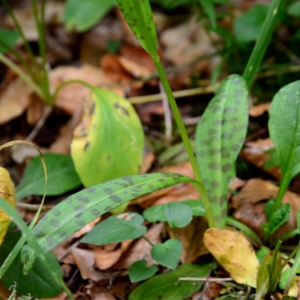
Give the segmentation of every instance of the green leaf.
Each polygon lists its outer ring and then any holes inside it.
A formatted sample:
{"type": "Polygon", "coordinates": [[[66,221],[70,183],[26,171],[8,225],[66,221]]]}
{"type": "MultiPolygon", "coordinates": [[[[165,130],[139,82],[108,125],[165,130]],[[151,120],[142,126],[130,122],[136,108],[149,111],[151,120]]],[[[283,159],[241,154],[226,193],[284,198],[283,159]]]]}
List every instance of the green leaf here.
{"type": "MultiPolygon", "coordinates": [[[[158,222],[161,221],[165,222],[167,221],[166,210],[167,202],[166,204],[156,205],[148,208],[143,211],[143,215],[146,220],[152,223],[158,222]]],[[[193,216],[205,216],[205,210],[202,201],[198,200],[187,200],[185,201],[179,202],[189,206],[192,210],[193,216]]]]}
{"type": "Polygon", "coordinates": [[[269,127],[270,136],[274,144],[279,160],[282,173],[282,178],[281,185],[283,184],[285,189],[287,188],[291,180],[300,170],[300,91],[300,81],[296,81],[283,87],[279,91],[275,96],[272,102],[269,113],[270,114],[269,127]]]}
{"type": "Polygon", "coordinates": [[[234,32],[238,43],[244,44],[255,41],[258,37],[264,21],[267,15],[268,11],[268,6],[258,4],[253,7],[253,8],[249,10],[234,21],[234,32]]]}
{"type": "MultiPolygon", "coordinates": [[[[47,167],[48,181],[47,196],[59,195],[76,188],[82,184],[75,170],[71,157],[66,155],[58,154],[44,154],[43,156],[47,167]]],[[[44,171],[41,161],[40,157],[35,157],[30,161],[26,167],[23,177],[20,183],[16,189],[16,198],[20,199],[30,195],[43,195],[44,193],[45,182],[44,171]]]]}
{"type": "Polygon", "coordinates": [[[288,221],[290,214],[290,204],[286,203],[287,204],[282,204],[279,209],[274,212],[271,217],[268,223],[269,223],[269,228],[271,236],[281,225],[288,221]]]}
{"type": "MultiPolygon", "coordinates": [[[[44,265],[40,258],[37,258],[33,265],[32,270],[26,275],[23,274],[23,265],[20,259],[20,255],[18,255],[10,267],[1,280],[5,286],[9,288],[15,284],[16,284],[16,290],[19,294],[26,295],[30,294],[32,297],[41,298],[51,298],[57,295],[61,292],[61,288],[52,277],[44,266],[44,265]]],[[[15,245],[21,236],[20,232],[13,231],[11,230],[8,234],[4,242],[1,246],[0,251],[0,266],[4,262],[5,258],[9,255],[15,245]]],[[[53,267],[55,269],[56,275],[62,279],[61,269],[56,257],[52,252],[45,254],[48,261],[53,267]]]]}
{"type": "Polygon", "coordinates": [[[142,225],[144,221],[143,217],[136,213],[124,213],[116,216],[112,216],[96,225],[92,230],[81,239],[81,242],[84,243],[96,245],[102,245],[119,242],[126,240],[136,239],[142,236],[146,233],[147,229],[146,227],[142,225]]]}
{"type": "Polygon", "coordinates": [[[6,30],[0,29],[0,53],[4,53],[8,51],[8,49],[4,46],[1,44],[3,43],[9,47],[13,47],[15,43],[18,39],[20,36],[21,35],[17,32],[9,30],[6,30]]]}
{"type": "Polygon", "coordinates": [[[159,58],[157,52],[157,38],[155,26],[152,15],[151,6],[150,8],[149,0],[117,0],[120,8],[127,22],[135,36],[143,48],[154,58],[159,58]]]}
{"type": "Polygon", "coordinates": [[[179,240],[175,239],[169,239],[164,243],[155,245],[151,250],[151,254],[152,258],[158,262],[158,263],[171,269],[175,269],[178,263],[182,250],[182,244],[179,240]]]}
{"type": "Polygon", "coordinates": [[[209,18],[211,23],[212,23],[212,28],[216,28],[216,13],[215,13],[213,1],[209,0],[199,0],[199,1],[209,18]]]}
{"type": "Polygon", "coordinates": [[[71,146],[71,155],[73,159],[76,170],[84,186],[89,187],[106,181],[124,176],[138,174],[142,163],[142,158],[144,146],[144,135],[142,126],[138,117],[132,105],[125,99],[114,92],[98,88],[94,88],[91,93],[87,98],[85,104],[85,112],[81,124],[75,129],[73,140],[71,146]]]}
{"type": "Polygon", "coordinates": [[[216,222],[216,226],[220,228],[224,228],[227,211],[227,196],[229,184],[235,178],[235,162],[243,143],[246,133],[248,121],[248,95],[246,83],[240,75],[231,75],[222,82],[215,96],[211,101],[205,111],[198,125],[196,135],[196,155],[198,166],[202,176],[203,183],[205,186],[216,222]]]}
{"type": "Polygon", "coordinates": [[[295,17],[299,17],[300,15],[300,1],[296,1],[294,2],[293,2],[288,6],[287,10],[288,14],[289,14],[295,17]]]}
{"type": "MultiPolygon", "coordinates": [[[[190,178],[183,175],[172,173],[155,173],[157,174],[134,175],[113,180],[85,189],[67,198],[45,214],[43,218],[37,223],[33,230],[38,242],[44,251],[46,252],[51,250],[84,226],[96,218],[109,211],[135,198],[148,193],[170,186],[184,182],[189,182],[193,184],[199,184],[190,178]]],[[[22,249],[23,258],[27,261],[34,254],[27,248],[22,249]]]]}
{"type": "Polygon", "coordinates": [[[151,300],[155,299],[172,300],[181,300],[186,299],[192,295],[197,291],[203,286],[203,282],[199,281],[178,281],[178,278],[185,277],[201,277],[208,276],[211,268],[211,264],[201,265],[184,264],[178,267],[175,271],[171,271],[165,274],[160,274],[141,284],[129,295],[129,300],[151,300]]]}
{"type": "Polygon", "coordinates": [[[158,266],[157,265],[153,265],[149,267],[147,267],[147,261],[145,260],[139,260],[141,261],[137,261],[130,266],[129,271],[129,276],[130,280],[132,283],[142,281],[147,279],[151,277],[157,272],[158,268],[158,266]]]}
{"type": "Polygon", "coordinates": [[[192,209],[186,204],[182,202],[171,202],[166,204],[165,209],[165,213],[167,221],[170,226],[171,227],[175,227],[182,228],[186,226],[190,223],[192,219],[193,213],[192,209]]]}
{"type": "Polygon", "coordinates": [[[107,12],[116,4],[115,0],[104,0],[106,1],[92,0],[86,1],[83,6],[81,0],[68,0],[65,9],[63,18],[66,24],[67,30],[71,30],[75,28],[77,32],[84,31],[88,29],[97,23],[100,19],[104,17],[107,12]]]}

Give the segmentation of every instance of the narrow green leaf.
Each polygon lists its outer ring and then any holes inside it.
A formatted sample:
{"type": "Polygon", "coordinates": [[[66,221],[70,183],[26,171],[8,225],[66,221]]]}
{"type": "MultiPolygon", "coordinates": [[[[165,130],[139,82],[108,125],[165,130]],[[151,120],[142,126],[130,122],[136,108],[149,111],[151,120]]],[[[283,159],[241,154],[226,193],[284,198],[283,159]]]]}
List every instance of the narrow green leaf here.
{"type": "Polygon", "coordinates": [[[186,299],[192,295],[197,291],[203,286],[203,281],[178,281],[178,278],[185,277],[201,277],[208,276],[211,269],[211,264],[201,265],[184,264],[180,266],[174,271],[171,271],[165,274],[160,274],[141,284],[129,295],[129,300],[151,300],[155,299],[172,300],[181,300],[186,299]]]}
{"type": "Polygon", "coordinates": [[[90,0],[86,2],[82,6],[82,0],[67,0],[66,4],[63,17],[66,24],[67,30],[71,30],[74,29],[79,32],[84,31],[88,29],[94,25],[116,4],[115,0],[107,0],[103,1],[95,0],[90,0]]]}
{"type": "Polygon", "coordinates": [[[146,227],[142,225],[145,219],[140,215],[136,213],[131,212],[129,213],[124,213],[116,216],[112,216],[96,225],[92,230],[81,239],[81,242],[84,243],[96,245],[102,245],[119,242],[126,240],[136,239],[142,236],[146,233],[147,229],[146,227]]]}
{"type": "Polygon", "coordinates": [[[270,136],[274,144],[282,172],[282,178],[281,185],[284,185],[281,188],[286,190],[291,180],[300,170],[300,95],[300,81],[296,81],[281,88],[274,98],[271,105],[270,110],[269,128],[270,136]]]}
{"type": "Polygon", "coordinates": [[[153,265],[149,267],[147,267],[147,261],[145,260],[139,260],[141,261],[137,261],[130,266],[129,271],[129,276],[130,280],[132,283],[142,281],[148,279],[154,275],[157,271],[158,270],[158,266],[157,265],[153,265]]]}
{"type": "Polygon", "coordinates": [[[149,0],[117,0],[120,8],[126,20],[135,36],[141,45],[150,55],[154,57],[158,57],[157,50],[157,38],[155,26],[152,15],[151,6],[150,8],[149,0]]]}
{"type": "Polygon", "coordinates": [[[213,1],[209,0],[199,0],[199,1],[209,18],[213,28],[216,28],[216,15],[214,7],[214,5],[213,1]]]}
{"type": "MultiPolygon", "coordinates": [[[[20,36],[20,34],[18,32],[9,30],[5,30],[1,29],[0,32],[0,41],[1,42],[10,47],[13,47],[15,43],[18,39],[20,36]]],[[[0,53],[4,53],[7,51],[6,47],[4,47],[0,44],[0,53]]]]}
{"type": "MultiPolygon", "coordinates": [[[[172,173],[155,173],[157,174],[137,175],[129,176],[109,181],[83,190],[69,197],[57,205],[47,213],[43,217],[34,228],[33,231],[42,249],[46,252],[51,250],[84,226],[96,218],[128,201],[145,194],[170,186],[184,182],[188,182],[196,184],[194,180],[183,175],[172,173]]],[[[22,248],[23,258],[29,259],[28,249],[22,248]]]]}
{"type": "Polygon", "coordinates": [[[91,93],[86,99],[84,115],[81,124],[75,129],[73,140],[71,146],[71,155],[73,159],[76,170],[84,186],[89,187],[106,181],[124,176],[138,174],[140,171],[144,146],[144,135],[141,123],[132,105],[125,99],[114,92],[98,88],[94,88],[91,93]]]}
{"type": "Polygon", "coordinates": [[[182,244],[179,240],[175,239],[169,239],[164,243],[155,245],[151,250],[151,254],[152,258],[158,262],[158,263],[171,269],[175,269],[179,261],[180,256],[182,251],[182,244]]]}
{"type": "MultiPolygon", "coordinates": [[[[66,155],[58,154],[45,154],[43,155],[47,168],[48,179],[47,194],[48,196],[59,195],[76,188],[82,184],[75,170],[73,162],[70,156],[66,155]]],[[[16,198],[20,199],[30,195],[43,195],[44,193],[45,183],[44,170],[41,162],[40,157],[35,157],[30,161],[26,167],[23,177],[20,183],[16,189],[16,198]]]]}
{"type": "Polygon", "coordinates": [[[170,226],[171,227],[175,227],[182,228],[186,226],[190,223],[192,219],[193,213],[192,209],[186,204],[182,202],[171,202],[166,204],[165,209],[165,213],[167,221],[170,226]]]}
{"type": "MultiPolygon", "coordinates": [[[[61,288],[52,277],[44,266],[40,258],[37,258],[33,265],[33,267],[26,276],[23,273],[23,265],[20,260],[20,256],[19,254],[1,280],[8,288],[16,284],[16,290],[19,294],[26,295],[30,294],[32,297],[39,298],[51,298],[57,295],[61,292],[61,288]]],[[[0,264],[1,266],[5,259],[10,253],[21,236],[20,232],[12,231],[11,229],[0,248],[0,264]]],[[[58,277],[62,278],[60,266],[56,257],[52,252],[45,254],[48,261],[53,267],[58,277]]]]}
{"type": "Polygon", "coordinates": [[[198,125],[196,135],[196,154],[198,166],[211,204],[213,214],[216,222],[216,226],[222,228],[225,226],[225,221],[227,213],[227,196],[229,184],[235,178],[235,162],[243,143],[246,133],[248,121],[248,94],[246,84],[242,77],[235,75],[231,75],[223,81],[216,94],[209,104],[202,117],[198,125]]]}
{"type": "Polygon", "coordinates": [[[282,205],[281,204],[280,208],[273,213],[269,221],[270,233],[271,235],[282,225],[286,222],[288,221],[290,214],[290,205],[287,203],[282,205]]]}

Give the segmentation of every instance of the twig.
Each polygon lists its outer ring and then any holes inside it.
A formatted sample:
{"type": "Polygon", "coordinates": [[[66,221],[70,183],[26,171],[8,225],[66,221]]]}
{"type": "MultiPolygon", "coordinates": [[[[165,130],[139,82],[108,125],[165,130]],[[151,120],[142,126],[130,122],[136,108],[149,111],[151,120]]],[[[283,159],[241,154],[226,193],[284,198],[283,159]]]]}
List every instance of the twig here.
{"type": "Polygon", "coordinates": [[[172,118],[169,104],[168,99],[163,86],[161,82],[159,82],[159,87],[162,100],[163,107],[164,109],[165,127],[165,134],[166,142],[169,143],[170,143],[172,135],[172,118]]]}

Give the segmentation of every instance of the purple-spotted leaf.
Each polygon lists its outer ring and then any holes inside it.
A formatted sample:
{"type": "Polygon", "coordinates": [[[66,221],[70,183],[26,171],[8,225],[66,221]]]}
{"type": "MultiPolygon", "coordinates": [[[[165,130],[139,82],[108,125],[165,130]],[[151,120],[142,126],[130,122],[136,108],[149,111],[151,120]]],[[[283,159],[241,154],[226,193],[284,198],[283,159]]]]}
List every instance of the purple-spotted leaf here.
{"type": "Polygon", "coordinates": [[[179,261],[180,256],[182,251],[182,244],[179,240],[175,239],[169,239],[164,243],[155,245],[151,250],[151,254],[152,258],[162,265],[167,267],[171,269],[175,269],[179,261]]]}
{"type": "MultiPolygon", "coordinates": [[[[57,205],[52,209],[38,222],[33,231],[39,244],[46,253],[58,245],[84,226],[96,218],[109,211],[137,197],[166,187],[185,182],[189,182],[193,184],[199,184],[192,179],[183,175],[172,173],[158,173],[154,174],[149,174],[128,176],[109,181],[83,190],[69,197],[57,205]]],[[[22,259],[26,261],[31,260],[33,254],[28,247],[22,249],[22,259]]]]}
{"type": "Polygon", "coordinates": [[[141,45],[150,55],[154,57],[158,57],[157,50],[157,38],[156,31],[152,15],[151,6],[150,8],[149,0],[117,0],[119,6],[129,26],[137,39],[141,45]]]}
{"type": "Polygon", "coordinates": [[[157,272],[158,268],[158,266],[157,265],[153,265],[149,267],[147,267],[147,261],[145,260],[139,260],[141,261],[137,261],[130,266],[129,271],[129,276],[130,280],[132,283],[137,282],[144,280],[145,280],[151,277],[157,272]]]}
{"type": "Polygon", "coordinates": [[[81,239],[81,242],[84,243],[96,245],[102,245],[119,242],[126,240],[136,239],[142,236],[146,233],[147,229],[146,227],[142,225],[145,219],[140,215],[134,212],[130,213],[125,213],[114,216],[112,216],[96,225],[92,230],[81,239]]]}
{"type": "Polygon", "coordinates": [[[225,225],[225,221],[227,213],[227,194],[229,185],[235,176],[235,162],[244,140],[246,133],[248,121],[248,105],[249,107],[247,86],[243,78],[237,75],[231,75],[223,81],[216,94],[209,104],[202,117],[198,125],[196,135],[196,155],[198,166],[202,176],[203,182],[211,204],[213,214],[215,219],[216,227],[223,228],[225,225]]]}
{"type": "Polygon", "coordinates": [[[279,91],[275,96],[272,102],[270,109],[269,130],[271,138],[274,144],[282,172],[282,184],[284,184],[284,188],[281,188],[282,190],[287,188],[291,180],[296,174],[300,172],[300,97],[300,79],[283,87],[279,91]]]}

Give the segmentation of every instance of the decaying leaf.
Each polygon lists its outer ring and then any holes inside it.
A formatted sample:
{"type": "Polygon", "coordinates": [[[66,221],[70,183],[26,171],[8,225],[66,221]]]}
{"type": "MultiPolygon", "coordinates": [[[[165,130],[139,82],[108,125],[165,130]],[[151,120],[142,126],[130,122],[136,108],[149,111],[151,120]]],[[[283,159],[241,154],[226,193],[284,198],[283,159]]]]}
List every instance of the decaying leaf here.
{"type": "Polygon", "coordinates": [[[210,252],[224,268],[237,283],[244,284],[254,287],[256,287],[256,280],[259,267],[259,263],[256,256],[253,248],[249,241],[244,237],[242,233],[225,229],[211,228],[204,233],[204,243],[206,247],[210,252]]]}
{"type": "MultiPolygon", "coordinates": [[[[0,197],[1,197],[6,201],[14,208],[16,208],[16,201],[15,196],[14,185],[7,170],[5,168],[1,167],[0,168],[0,197]]],[[[10,217],[0,208],[0,245],[1,245],[4,239],[9,225],[11,221],[10,217]]]]}

